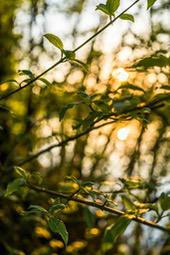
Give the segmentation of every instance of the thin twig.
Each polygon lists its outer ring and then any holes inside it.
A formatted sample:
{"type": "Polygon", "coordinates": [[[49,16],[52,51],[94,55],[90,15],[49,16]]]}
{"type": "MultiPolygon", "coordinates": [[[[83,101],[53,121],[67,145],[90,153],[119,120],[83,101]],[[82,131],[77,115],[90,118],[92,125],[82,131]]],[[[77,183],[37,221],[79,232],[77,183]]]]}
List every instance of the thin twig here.
{"type": "Polygon", "coordinates": [[[116,122],[112,120],[113,121],[106,122],[94,127],[91,127],[80,133],[72,136],[62,141],[49,146],[46,148],[40,151],[35,154],[30,156],[23,160],[18,163],[17,165],[20,166],[24,165],[24,164],[29,162],[43,154],[53,149],[53,148],[60,147],[67,144],[67,143],[75,140],[83,136],[96,129],[98,129],[106,125],[112,124],[116,122]]]}
{"type": "MultiPolygon", "coordinates": [[[[31,84],[36,81],[45,74],[49,72],[49,71],[53,69],[60,64],[67,60],[67,58],[66,57],[62,57],[62,58],[47,69],[37,76],[31,80],[23,86],[18,88],[17,89],[12,91],[7,94],[0,97],[0,100],[6,99],[7,98],[23,89],[27,87],[31,84]]],[[[101,33],[108,27],[116,21],[120,16],[133,7],[136,3],[140,1],[141,0],[137,0],[134,2],[111,21],[109,22],[94,34],[86,40],[76,48],[72,51],[75,52],[76,52],[80,49],[90,41],[94,39],[95,37],[101,33]]]]}
{"type": "Polygon", "coordinates": [[[170,228],[166,228],[160,225],[156,224],[156,223],[134,215],[130,215],[120,210],[107,206],[102,203],[99,203],[85,199],[74,196],[72,196],[59,192],[52,190],[47,189],[43,187],[38,186],[33,184],[28,184],[29,188],[38,192],[43,192],[47,194],[51,195],[55,197],[59,197],[64,198],[71,201],[75,201],[75,202],[89,206],[95,207],[115,215],[122,216],[126,217],[131,220],[142,224],[159,230],[166,232],[170,234],[170,228]]]}
{"type": "MultiPolygon", "coordinates": [[[[111,121],[106,122],[96,126],[93,126],[97,123],[103,120],[109,119],[113,116],[118,117],[118,114],[114,113],[107,114],[103,116],[99,119],[94,122],[93,123],[90,127],[78,134],[72,136],[62,141],[49,146],[46,148],[36,153],[17,163],[16,164],[16,165],[21,166],[30,161],[51,150],[51,149],[65,145],[71,141],[73,141],[87,134],[96,129],[98,129],[104,126],[112,124],[116,122],[117,121],[126,121],[125,117],[127,118],[132,116],[128,115],[126,115],[130,112],[141,110],[145,108],[145,107],[149,107],[152,109],[158,108],[157,103],[159,102],[151,103],[153,102],[146,104],[148,105],[134,107],[134,108],[129,110],[127,109],[120,117],[116,119],[116,118],[111,121]]],[[[163,105],[165,104],[161,105],[160,103],[159,107],[165,106],[163,105]]],[[[161,97],[159,101],[163,101],[161,97]]]]}

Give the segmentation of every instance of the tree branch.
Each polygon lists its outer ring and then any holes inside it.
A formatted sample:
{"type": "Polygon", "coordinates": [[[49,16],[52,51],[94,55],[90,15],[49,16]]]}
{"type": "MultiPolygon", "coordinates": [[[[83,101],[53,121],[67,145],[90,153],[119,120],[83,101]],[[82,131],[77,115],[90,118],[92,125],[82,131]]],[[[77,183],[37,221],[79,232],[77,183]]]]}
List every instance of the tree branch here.
{"type": "MultiPolygon", "coordinates": [[[[139,106],[135,107],[132,109],[128,110],[128,109],[123,113],[120,116],[120,118],[115,119],[111,121],[104,123],[101,124],[97,126],[93,126],[97,123],[108,118],[110,118],[113,116],[118,117],[119,115],[115,113],[111,113],[103,116],[99,119],[94,122],[91,126],[82,132],[78,134],[72,136],[62,141],[49,146],[47,148],[40,151],[36,153],[17,163],[16,164],[16,165],[21,166],[30,161],[47,152],[56,147],[60,147],[67,144],[68,142],[73,141],[85,135],[94,130],[102,127],[108,125],[115,123],[117,121],[127,120],[123,118],[131,117],[131,115],[128,115],[128,113],[139,110],[141,110],[146,107],[148,107],[151,109],[156,109],[161,107],[165,105],[163,104],[157,104],[160,102],[164,101],[165,99],[160,98],[160,101],[152,102],[149,103],[143,106],[139,106]]],[[[168,98],[169,100],[169,97],[168,98]]]]}
{"type": "Polygon", "coordinates": [[[67,143],[75,140],[83,136],[96,129],[103,127],[103,126],[115,123],[115,120],[111,120],[113,121],[106,122],[94,127],[95,126],[93,126],[78,134],[72,136],[62,141],[49,146],[46,148],[34,154],[19,162],[17,165],[20,166],[24,165],[24,164],[29,162],[30,161],[31,161],[41,155],[47,152],[56,147],[60,147],[67,144],[67,143]]]}
{"type": "MultiPolygon", "coordinates": [[[[49,72],[49,71],[53,69],[60,64],[67,60],[67,59],[68,58],[64,57],[62,58],[47,69],[43,72],[31,80],[23,86],[18,88],[17,89],[12,91],[7,94],[0,97],[0,100],[6,99],[7,98],[23,89],[27,87],[31,84],[36,81],[45,74],[49,72]]],[[[109,22],[94,34],[86,40],[75,49],[74,48],[73,52],[77,52],[80,49],[90,41],[94,39],[95,37],[101,33],[108,27],[116,21],[120,16],[133,7],[136,3],[140,1],[141,0],[136,0],[128,7],[112,20],[109,22]]]]}
{"type": "Polygon", "coordinates": [[[47,189],[43,187],[38,186],[33,184],[28,184],[28,186],[29,188],[38,192],[42,192],[53,196],[67,199],[69,201],[74,201],[78,203],[93,207],[98,208],[105,211],[119,216],[123,216],[131,220],[156,229],[166,232],[170,234],[170,228],[166,228],[162,226],[155,223],[156,222],[149,221],[143,218],[144,217],[139,217],[134,215],[130,215],[120,210],[113,208],[112,208],[108,206],[102,204],[104,203],[99,203],[85,199],[76,197],[77,196],[72,196],[59,192],[52,190],[47,189]]]}

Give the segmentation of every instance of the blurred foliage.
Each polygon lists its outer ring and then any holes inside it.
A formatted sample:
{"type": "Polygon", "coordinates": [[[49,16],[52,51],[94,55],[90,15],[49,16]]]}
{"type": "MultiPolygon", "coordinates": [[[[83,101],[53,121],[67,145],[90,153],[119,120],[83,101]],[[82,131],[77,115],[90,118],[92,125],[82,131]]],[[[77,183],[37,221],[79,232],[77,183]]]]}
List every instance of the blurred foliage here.
{"type": "Polygon", "coordinates": [[[16,10],[21,2],[23,1],[19,0],[14,1],[10,0],[8,1],[1,1],[0,6],[0,39],[1,37],[0,44],[1,53],[0,51],[1,64],[0,75],[0,80],[5,79],[9,76],[13,74],[15,69],[16,63],[15,64],[16,59],[13,54],[13,50],[17,50],[17,44],[19,37],[19,33],[18,35],[13,33],[14,24],[15,20],[16,10]]]}
{"type": "MultiPolygon", "coordinates": [[[[90,199],[125,212],[129,217],[133,215],[142,216],[165,227],[169,227],[169,193],[170,147],[169,112],[170,108],[169,91],[169,57],[168,53],[169,29],[164,21],[168,11],[168,1],[158,2],[148,13],[150,22],[145,32],[149,36],[141,35],[134,29],[130,22],[122,36],[118,46],[108,54],[102,50],[103,40],[107,40],[106,34],[89,43],[88,47],[76,56],[77,61],[70,50],[63,50],[68,61],[42,78],[10,97],[0,102],[0,176],[1,180],[0,193],[0,255],[22,255],[93,254],[144,255],[170,254],[168,234],[142,225],[129,219],[115,216],[101,209],[80,205],[65,198],[57,198],[30,189],[24,184],[42,185],[59,192],[82,199],[90,199]],[[60,146],[56,146],[29,161],[29,157],[42,150],[94,128],[96,124],[103,124],[111,120],[111,125],[103,126],[60,146]],[[14,166],[22,166],[26,171],[19,167],[14,169],[14,166]]],[[[79,27],[81,20],[92,8],[95,14],[95,2],[93,6],[87,1],[53,1],[39,0],[9,1],[1,0],[0,5],[0,46],[1,50],[0,91],[2,96],[24,85],[36,76],[43,66],[56,60],[61,54],[43,38],[43,34],[49,33],[48,18],[53,12],[70,25],[68,34],[62,34],[64,45],[71,45],[74,50],[79,41],[96,32],[106,21],[108,15],[112,19],[118,6],[112,6],[112,1],[107,1],[110,11],[99,18],[95,25],[83,29],[79,27]]],[[[131,16],[126,16],[125,20],[119,19],[120,25],[126,20],[135,21],[141,13],[142,3],[131,16]]],[[[156,1],[146,1],[145,8],[149,7],[156,1]]]]}

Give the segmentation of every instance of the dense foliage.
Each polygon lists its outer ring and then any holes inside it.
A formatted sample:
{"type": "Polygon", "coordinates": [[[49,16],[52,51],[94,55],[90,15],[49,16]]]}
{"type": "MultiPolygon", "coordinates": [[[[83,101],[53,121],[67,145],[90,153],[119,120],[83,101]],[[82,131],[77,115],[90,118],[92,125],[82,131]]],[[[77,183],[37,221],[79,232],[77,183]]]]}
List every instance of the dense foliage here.
{"type": "MultiPolygon", "coordinates": [[[[0,2],[0,18],[2,26],[0,34],[3,38],[0,42],[1,51],[0,92],[0,169],[1,181],[0,194],[1,198],[0,221],[0,254],[36,255],[79,254],[90,255],[116,254],[120,255],[169,254],[170,214],[170,197],[169,182],[170,156],[169,152],[170,132],[169,128],[170,92],[169,76],[170,57],[168,53],[169,32],[165,22],[168,8],[168,1],[161,2],[154,0],[128,2],[129,6],[124,6],[123,1],[109,0],[92,6],[88,1],[71,1],[20,0],[0,2]],[[48,30],[46,17],[56,10],[60,17],[75,21],[68,34],[59,36],[48,30]],[[108,54],[104,52],[102,41],[108,38],[106,32],[113,29],[117,22],[120,25],[127,23],[126,29],[122,32],[117,29],[116,35],[121,34],[120,42],[108,54]],[[97,25],[83,32],[79,26],[84,14],[91,10],[99,17],[97,25]],[[147,36],[136,33],[133,27],[142,12],[149,16],[150,28],[146,27],[147,36]],[[16,66],[20,70],[13,76],[16,66]],[[23,26],[19,23],[26,20],[27,24],[23,26]],[[4,12],[7,7],[10,12],[4,12]],[[132,13],[134,7],[136,12],[132,13]]],[[[114,44],[113,37],[108,44],[114,44]]],[[[88,19],[82,22],[88,23],[88,19]]]]}

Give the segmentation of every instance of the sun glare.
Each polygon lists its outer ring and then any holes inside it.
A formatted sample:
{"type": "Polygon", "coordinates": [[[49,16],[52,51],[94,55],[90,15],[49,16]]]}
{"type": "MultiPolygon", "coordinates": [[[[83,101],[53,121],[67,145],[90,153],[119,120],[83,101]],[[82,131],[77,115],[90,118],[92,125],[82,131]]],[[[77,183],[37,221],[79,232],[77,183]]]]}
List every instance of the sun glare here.
{"type": "Polygon", "coordinates": [[[127,139],[128,136],[130,131],[129,128],[120,128],[117,132],[117,136],[119,140],[123,141],[127,139]]]}
{"type": "Polygon", "coordinates": [[[112,76],[119,80],[120,82],[124,82],[128,80],[129,75],[130,74],[123,69],[125,68],[119,68],[117,69],[112,72],[112,76]]]}

